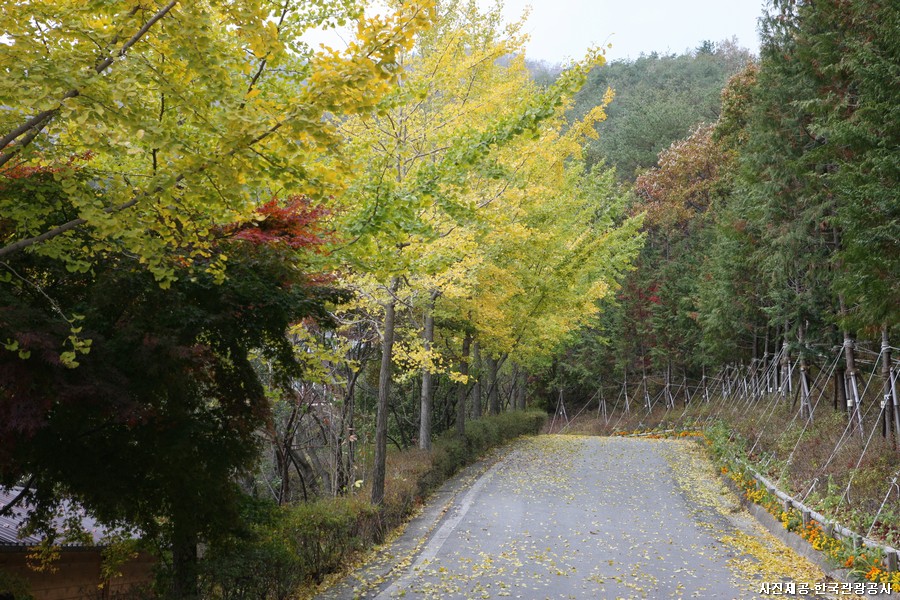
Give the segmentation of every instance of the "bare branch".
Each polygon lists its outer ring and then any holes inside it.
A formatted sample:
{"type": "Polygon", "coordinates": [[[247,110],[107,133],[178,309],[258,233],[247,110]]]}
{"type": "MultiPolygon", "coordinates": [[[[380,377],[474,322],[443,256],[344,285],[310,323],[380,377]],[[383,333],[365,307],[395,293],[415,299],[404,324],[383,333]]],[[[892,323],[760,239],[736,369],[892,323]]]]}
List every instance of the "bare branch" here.
{"type": "Polygon", "coordinates": [[[11,513],[13,508],[21,502],[27,495],[30,491],[35,478],[33,474],[25,484],[20,492],[7,504],[3,506],[0,506],[0,518],[11,513]]]}

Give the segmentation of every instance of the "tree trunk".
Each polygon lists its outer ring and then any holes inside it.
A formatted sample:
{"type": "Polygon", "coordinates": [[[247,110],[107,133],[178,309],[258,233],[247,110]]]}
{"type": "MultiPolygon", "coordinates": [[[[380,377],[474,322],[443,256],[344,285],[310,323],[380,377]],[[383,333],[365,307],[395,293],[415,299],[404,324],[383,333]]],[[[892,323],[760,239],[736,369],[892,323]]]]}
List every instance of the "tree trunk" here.
{"type": "Polygon", "coordinates": [[[396,301],[393,296],[399,285],[399,279],[393,278],[390,288],[391,296],[384,305],[385,311],[381,364],[379,381],[376,422],[374,460],[372,492],[371,500],[374,505],[379,506],[383,503],[386,471],[386,462],[388,415],[388,405],[391,383],[392,354],[394,338],[395,314],[396,301]]]}
{"type": "Polygon", "coordinates": [[[526,411],[526,397],[527,375],[521,368],[518,373],[517,399],[516,404],[518,410],[522,411],[526,411]]]}
{"type": "Polygon", "coordinates": [[[190,600],[198,598],[198,557],[197,553],[198,535],[196,531],[191,525],[188,519],[180,515],[172,515],[173,525],[172,554],[173,575],[172,588],[173,598],[180,600],[190,600]]]}
{"type": "MultiPolygon", "coordinates": [[[[860,401],[858,385],[858,373],[855,362],[855,342],[848,329],[843,329],[843,345],[846,368],[846,378],[847,400],[849,411],[849,417],[856,427],[860,436],[864,436],[860,406],[860,401]]],[[[843,297],[843,295],[839,295],[840,312],[843,319],[847,312],[843,297]]]]}
{"type": "Polygon", "coordinates": [[[705,364],[702,367],[702,375],[701,382],[703,389],[704,402],[709,404],[709,394],[707,382],[705,364]]]}
{"type": "Polygon", "coordinates": [[[279,506],[287,504],[290,499],[290,464],[289,455],[291,444],[291,438],[282,440],[282,444],[276,454],[279,473],[280,473],[281,481],[277,502],[279,506]]]}
{"type": "MultiPolygon", "coordinates": [[[[431,429],[433,406],[433,375],[429,366],[423,367],[422,379],[420,415],[419,448],[425,450],[431,450],[431,429]]],[[[432,292],[429,305],[426,309],[423,337],[424,341],[424,346],[426,353],[430,352],[434,339],[434,317],[433,313],[434,303],[437,297],[437,292],[432,292]]]]}
{"type": "Polygon", "coordinates": [[[789,343],[787,337],[787,327],[785,327],[785,338],[783,342],[782,367],[781,385],[780,389],[782,397],[787,397],[791,391],[791,359],[789,349],[789,343]]]}
{"type": "Polygon", "coordinates": [[[488,357],[487,361],[490,372],[488,398],[489,404],[489,411],[491,415],[498,415],[500,412],[500,400],[498,374],[499,368],[499,364],[497,359],[493,357],[488,357]]]}
{"type": "Polygon", "coordinates": [[[858,373],[855,362],[855,343],[849,332],[845,329],[844,334],[843,348],[844,350],[846,369],[845,378],[846,376],[847,400],[851,420],[855,425],[860,435],[864,435],[862,424],[862,417],[860,407],[860,402],[858,384],[858,373]]]}
{"type": "Polygon", "coordinates": [[[753,353],[750,365],[750,396],[755,399],[757,396],[759,388],[759,379],[758,375],[761,362],[760,355],[760,339],[758,329],[755,325],[753,328],[753,353]]]}
{"type": "Polygon", "coordinates": [[[842,366],[837,366],[835,370],[834,381],[834,409],[837,411],[847,411],[846,405],[845,370],[842,366]]]}
{"type": "MultiPolygon", "coordinates": [[[[398,404],[402,405],[406,403],[402,402],[389,403],[389,409],[394,418],[396,425],[396,430],[399,435],[399,444],[391,438],[398,447],[398,450],[405,450],[411,446],[413,441],[409,439],[408,428],[408,421],[402,418],[398,411],[398,404]]],[[[412,397],[409,404],[414,406],[416,394],[416,390],[411,387],[412,397]]]]}
{"type": "MultiPolygon", "coordinates": [[[[781,388],[781,368],[774,364],[772,368],[773,374],[773,387],[772,392],[778,392],[781,388]]],[[[776,350],[778,346],[778,340],[781,339],[781,326],[776,326],[775,336],[773,339],[773,350],[776,350]]],[[[774,352],[773,363],[778,356],[778,352],[774,352]]],[[[780,360],[783,361],[783,353],[780,360]]]]}
{"type": "MultiPolygon", "coordinates": [[[[456,431],[459,437],[463,437],[465,433],[466,405],[466,401],[468,386],[468,382],[461,382],[458,384],[457,397],[457,408],[456,431]]],[[[464,376],[468,376],[468,358],[470,350],[471,338],[470,334],[466,333],[463,341],[459,367],[460,374],[464,376]]]]}
{"type": "Polygon", "coordinates": [[[337,483],[336,494],[345,495],[353,481],[356,445],[355,420],[355,385],[362,370],[354,370],[347,368],[347,383],[344,404],[342,410],[342,436],[337,449],[341,462],[340,477],[337,483]],[[346,440],[346,452],[342,449],[346,440]]]}
{"type": "Polygon", "coordinates": [[[667,360],[665,375],[664,389],[665,389],[666,404],[667,408],[674,409],[675,407],[675,400],[671,390],[672,365],[671,360],[667,360]]]}
{"type": "Polygon", "coordinates": [[[886,324],[882,329],[882,362],[883,396],[885,404],[885,437],[892,432],[894,449],[900,449],[900,412],[897,405],[896,391],[893,379],[891,348],[889,340],[889,332],[886,324]]]}
{"type": "Polygon", "coordinates": [[[800,404],[801,416],[811,420],[812,418],[812,411],[810,387],[810,382],[808,372],[808,366],[805,355],[805,347],[806,341],[805,337],[806,329],[804,323],[798,328],[799,356],[800,372],[799,376],[800,396],[800,404]]]}
{"type": "Polygon", "coordinates": [[[481,380],[483,369],[479,343],[475,340],[472,345],[473,357],[474,384],[472,394],[472,414],[474,419],[480,418],[483,412],[482,403],[482,385],[481,380]]]}

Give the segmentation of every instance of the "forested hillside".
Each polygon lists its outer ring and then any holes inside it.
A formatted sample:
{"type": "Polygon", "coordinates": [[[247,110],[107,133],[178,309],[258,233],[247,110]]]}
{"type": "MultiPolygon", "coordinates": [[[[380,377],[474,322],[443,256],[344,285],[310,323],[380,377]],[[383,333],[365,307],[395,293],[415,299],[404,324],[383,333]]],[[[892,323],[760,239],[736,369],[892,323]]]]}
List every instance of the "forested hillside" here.
{"type": "MultiPolygon", "coordinates": [[[[654,437],[679,428],[704,431],[727,472],[745,489],[747,500],[759,503],[860,581],[900,583],[891,549],[900,542],[900,502],[896,495],[896,453],[900,447],[898,328],[900,324],[900,92],[900,9],[894,2],[775,2],[761,25],[761,55],[730,77],[714,110],[671,143],[661,134],[651,137],[665,146],[652,161],[646,153],[642,170],[620,176],[630,193],[628,214],[642,214],[646,243],[615,299],[590,326],[583,328],[541,381],[545,408],[554,412],[555,428],[606,434],[651,430],[654,437]],[[835,535],[834,522],[850,527],[835,535]]],[[[611,164],[617,164],[617,129],[611,107],[608,134],[591,147],[607,146],[611,164]]],[[[637,130],[649,136],[655,107],[653,90],[645,90],[648,123],[637,130]]],[[[644,146],[632,139],[620,165],[641,164],[632,158],[644,146]]]]}
{"type": "Polygon", "coordinates": [[[599,138],[590,142],[585,150],[588,164],[602,163],[615,168],[619,180],[632,182],[639,171],[656,165],[658,154],[673,142],[689,135],[698,124],[716,122],[720,113],[722,89],[729,78],[742,69],[753,58],[748,51],[740,48],[732,41],[712,42],[706,41],[692,52],[679,55],[660,55],[655,53],[632,60],[614,61],[593,70],[576,98],[574,106],[570,113],[573,118],[578,118],[602,100],[609,89],[613,89],[614,97],[607,110],[607,119],[597,126],[599,138]]]}
{"type": "MultiPolygon", "coordinates": [[[[563,382],[582,381],[586,392],[596,385],[596,374],[615,371],[620,382],[627,371],[639,383],[645,376],[665,385],[702,377],[705,370],[731,364],[764,371],[775,357],[805,372],[828,367],[838,346],[845,350],[836,366],[839,376],[855,369],[855,345],[878,358],[883,339],[889,354],[898,317],[900,210],[896,189],[898,169],[898,90],[891,82],[897,73],[898,47],[893,35],[898,10],[877,4],[879,26],[868,26],[862,3],[845,12],[830,5],[779,3],[762,25],[763,43],[759,60],[746,65],[728,81],[713,112],[718,118],[696,120],[691,132],[660,152],[654,166],[639,172],[632,187],[631,214],[645,214],[646,243],[615,304],[608,306],[596,328],[585,331],[556,372],[563,382]]],[[[844,385],[840,385],[838,402],[844,404],[844,385]]],[[[851,385],[845,391],[858,399],[851,385]]],[[[615,139],[618,128],[607,133],[615,139]]]]}

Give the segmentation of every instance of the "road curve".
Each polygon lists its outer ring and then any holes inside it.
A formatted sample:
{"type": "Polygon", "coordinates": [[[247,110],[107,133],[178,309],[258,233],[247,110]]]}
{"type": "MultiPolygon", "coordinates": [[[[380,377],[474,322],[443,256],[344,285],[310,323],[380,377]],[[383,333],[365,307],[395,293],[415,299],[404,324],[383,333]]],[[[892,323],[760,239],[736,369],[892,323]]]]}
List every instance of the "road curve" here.
{"type": "MultiPolygon", "coordinates": [[[[825,576],[819,569],[787,549],[741,509],[736,497],[724,487],[700,448],[693,441],[569,436],[543,436],[522,440],[476,479],[458,487],[436,521],[433,508],[430,528],[416,522],[397,543],[401,550],[385,552],[378,569],[361,570],[354,578],[321,595],[320,599],[379,598],[476,599],[480,598],[561,599],[604,598],[758,598],[762,582],[795,582],[809,585],[810,593],[825,576]]],[[[815,599],[814,592],[802,596],[815,599]]]]}

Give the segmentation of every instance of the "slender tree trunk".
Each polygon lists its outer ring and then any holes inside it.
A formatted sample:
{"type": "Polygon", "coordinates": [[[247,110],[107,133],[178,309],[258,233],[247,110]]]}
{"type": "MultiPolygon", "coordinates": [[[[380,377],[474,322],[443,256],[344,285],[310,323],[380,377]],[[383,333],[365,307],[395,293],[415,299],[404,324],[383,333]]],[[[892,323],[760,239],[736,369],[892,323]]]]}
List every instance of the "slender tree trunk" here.
{"type": "MultiPolygon", "coordinates": [[[[843,345],[846,369],[845,378],[845,384],[847,403],[849,411],[849,417],[856,426],[860,437],[864,436],[858,386],[857,387],[858,373],[855,363],[855,342],[846,326],[843,330],[843,345]]],[[[839,313],[842,320],[846,320],[848,312],[843,294],[838,294],[839,313]]],[[[842,243],[839,229],[835,226],[832,230],[835,251],[840,251],[842,243]]],[[[837,264],[839,269],[842,265],[842,261],[837,264]]]]}
{"type": "Polygon", "coordinates": [[[780,389],[782,397],[786,397],[790,394],[791,388],[791,375],[790,371],[791,363],[791,359],[789,349],[789,343],[787,337],[787,327],[785,327],[785,337],[783,342],[782,371],[781,384],[780,389]]]}
{"type": "Polygon", "coordinates": [[[889,337],[889,331],[887,325],[884,325],[882,329],[882,363],[883,397],[885,405],[885,437],[892,434],[893,444],[895,449],[900,449],[900,413],[896,404],[896,398],[893,379],[892,360],[892,355],[889,337]]]}
{"type": "MultiPolygon", "coordinates": [[[[457,392],[457,408],[456,431],[459,437],[463,437],[465,433],[466,407],[466,401],[468,386],[468,382],[459,382],[457,392]]],[[[460,374],[464,376],[468,376],[469,368],[469,356],[471,340],[471,335],[466,333],[463,341],[459,367],[460,374]]]]}
{"type": "Polygon", "coordinates": [[[709,404],[709,394],[707,381],[705,363],[702,367],[702,374],[701,381],[703,389],[704,402],[709,404]]]}
{"type": "Polygon", "coordinates": [[[671,390],[672,367],[671,360],[667,360],[665,375],[665,382],[664,384],[665,390],[664,394],[666,398],[666,404],[667,408],[675,409],[675,400],[671,390]]]}
{"type": "MultiPolygon", "coordinates": [[[[433,375],[430,368],[427,366],[423,368],[422,379],[420,417],[419,448],[425,450],[431,450],[431,429],[433,406],[433,375]]],[[[425,351],[430,352],[434,339],[434,320],[433,309],[438,293],[432,292],[429,305],[426,309],[423,337],[425,351]]]]}
{"type": "Polygon", "coordinates": [[[278,465],[281,479],[281,483],[278,500],[278,505],[286,505],[290,500],[290,465],[289,455],[291,443],[291,439],[287,437],[282,442],[282,446],[277,453],[278,459],[278,465]]]}
{"type": "Polygon", "coordinates": [[[265,430],[272,449],[274,461],[274,470],[280,479],[280,483],[277,490],[271,489],[279,506],[289,502],[290,490],[290,461],[288,454],[292,441],[291,433],[294,427],[294,420],[297,415],[298,409],[296,403],[292,406],[291,413],[284,428],[284,433],[280,432],[275,419],[270,415],[266,423],[265,430]]]}
{"type": "Polygon", "coordinates": [[[855,362],[855,343],[848,330],[844,330],[844,336],[843,347],[844,351],[846,368],[845,378],[847,391],[847,400],[850,411],[850,418],[855,425],[860,435],[864,435],[862,424],[862,417],[860,407],[860,402],[858,384],[858,371],[855,362]]]}
{"type": "Polygon", "coordinates": [[[758,377],[760,362],[759,349],[760,343],[760,338],[758,329],[755,325],[753,328],[753,353],[750,365],[750,396],[755,399],[759,389],[759,377],[758,377]]]}
{"type": "MultiPolygon", "coordinates": [[[[778,392],[781,388],[781,368],[773,365],[773,392],[778,392]]],[[[775,335],[773,339],[773,350],[777,350],[778,346],[778,342],[781,338],[781,329],[780,325],[776,327],[775,335]]],[[[784,357],[782,354],[780,361],[783,363],[784,357]]],[[[778,356],[778,352],[773,352],[776,358],[778,356]]]]}
{"type": "MultiPolygon", "coordinates": [[[[847,400],[849,411],[849,417],[856,427],[860,436],[864,435],[860,405],[860,401],[858,385],[858,372],[855,362],[855,342],[849,331],[845,328],[843,331],[843,345],[846,368],[846,380],[847,400]]],[[[841,317],[846,319],[847,311],[843,296],[839,293],[838,297],[841,317]]]]}
{"type": "MultiPolygon", "coordinates": [[[[388,403],[391,414],[393,414],[396,425],[396,430],[399,435],[399,443],[393,438],[388,438],[398,446],[398,450],[404,450],[410,447],[413,441],[409,439],[408,428],[404,425],[409,422],[402,418],[398,410],[398,404],[402,405],[406,403],[402,402],[388,403]]],[[[414,406],[417,395],[415,388],[411,388],[411,396],[409,404],[414,406]]]]}
{"type": "Polygon", "coordinates": [[[499,368],[499,364],[496,358],[489,356],[487,360],[489,371],[489,388],[488,392],[489,412],[492,415],[498,415],[500,412],[500,400],[498,374],[499,368]]]}
{"type": "Polygon", "coordinates": [[[276,501],[279,506],[284,504],[286,498],[285,485],[288,479],[289,467],[289,463],[285,454],[283,446],[283,440],[279,437],[273,423],[271,430],[271,437],[272,449],[275,465],[274,469],[278,476],[281,480],[281,484],[277,491],[272,488],[272,492],[276,497],[276,501]]]}
{"type": "Polygon", "coordinates": [[[885,326],[882,333],[882,338],[883,346],[886,346],[884,361],[888,366],[886,370],[887,381],[886,384],[886,401],[891,407],[892,421],[894,436],[894,445],[895,449],[900,450],[900,399],[898,399],[898,392],[894,366],[892,366],[890,349],[887,326],[885,326]]]}
{"type": "Polygon", "coordinates": [[[518,410],[518,401],[519,379],[520,367],[516,364],[511,362],[511,370],[509,390],[509,406],[510,410],[518,410]]]}
{"type": "Polygon", "coordinates": [[[846,375],[845,370],[842,366],[837,366],[835,370],[834,381],[834,407],[835,411],[847,411],[845,380],[846,375]]]}
{"type": "Polygon", "coordinates": [[[498,388],[500,412],[511,410],[513,407],[513,390],[515,378],[514,373],[512,377],[513,384],[508,389],[508,394],[504,393],[504,387],[502,378],[499,373],[509,356],[508,354],[504,354],[498,361],[497,390],[498,388]]]}
{"type": "Polygon", "coordinates": [[[394,336],[396,301],[393,296],[399,285],[399,280],[395,278],[391,281],[390,289],[391,295],[384,306],[385,312],[381,362],[376,420],[374,463],[372,493],[371,500],[374,505],[381,506],[383,502],[386,471],[387,436],[388,420],[388,406],[391,384],[391,371],[394,336]]]}
{"type": "MultiPolygon", "coordinates": [[[[648,391],[646,372],[642,376],[641,387],[643,391],[643,401],[646,406],[648,414],[652,412],[652,401],[649,394],[649,389],[648,391]]],[[[637,400],[638,392],[635,392],[635,397],[637,400]]],[[[627,396],[626,399],[627,402],[627,396]]]]}
{"type": "Polygon", "coordinates": [[[362,370],[354,371],[347,368],[347,383],[344,404],[342,411],[343,432],[341,442],[338,449],[340,453],[341,463],[341,477],[337,487],[337,494],[344,495],[348,490],[350,485],[353,481],[356,443],[356,438],[354,421],[355,417],[355,385],[362,370]],[[344,441],[346,441],[346,452],[343,451],[344,441]]]}
{"type": "Polygon", "coordinates": [[[483,364],[480,352],[480,344],[475,340],[472,345],[473,357],[473,369],[474,381],[472,393],[472,414],[474,419],[479,419],[482,415],[483,411],[482,404],[482,385],[481,381],[483,370],[483,364]]]}
{"type": "Polygon", "coordinates": [[[805,344],[805,325],[801,325],[799,329],[800,357],[800,383],[801,405],[801,415],[811,420],[812,418],[812,407],[810,399],[810,384],[808,372],[808,366],[806,361],[804,348],[805,344]]]}
{"type": "Polygon", "coordinates": [[[521,369],[518,374],[517,400],[516,404],[519,411],[526,411],[526,396],[527,374],[521,369]]]}
{"type": "Polygon", "coordinates": [[[294,466],[302,487],[303,499],[307,501],[321,496],[319,480],[325,478],[321,476],[325,469],[316,466],[317,461],[314,454],[310,454],[306,449],[291,449],[288,453],[291,462],[294,466]]]}

